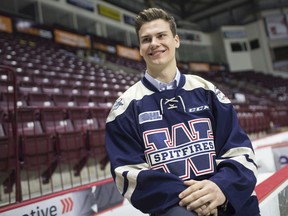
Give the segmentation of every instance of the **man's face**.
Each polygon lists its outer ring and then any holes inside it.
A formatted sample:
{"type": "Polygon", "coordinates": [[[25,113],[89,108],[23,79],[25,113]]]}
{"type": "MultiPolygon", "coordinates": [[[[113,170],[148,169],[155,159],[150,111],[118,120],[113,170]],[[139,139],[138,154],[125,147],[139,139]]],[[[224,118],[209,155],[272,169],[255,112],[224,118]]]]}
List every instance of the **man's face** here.
{"type": "Polygon", "coordinates": [[[152,68],[156,66],[165,66],[171,62],[175,60],[175,52],[176,48],[180,46],[178,34],[174,38],[170,28],[169,23],[161,19],[158,19],[153,21],[146,23],[140,28],[139,32],[140,50],[140,54],[144,59],[146,63],[148,68],[152,68]]]}

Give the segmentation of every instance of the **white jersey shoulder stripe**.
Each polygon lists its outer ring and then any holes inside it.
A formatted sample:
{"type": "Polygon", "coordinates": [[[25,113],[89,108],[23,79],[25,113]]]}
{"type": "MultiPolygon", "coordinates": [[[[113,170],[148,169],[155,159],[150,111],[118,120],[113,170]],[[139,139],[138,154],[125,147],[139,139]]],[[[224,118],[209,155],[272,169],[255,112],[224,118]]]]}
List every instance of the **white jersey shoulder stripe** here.
{"type": "Polygon", "coordinates": [[[206,90],[214,90],[214,85],[210,82],[196,75],[185,75],[186,79],[186,81],[183,87],[186,90],[193,90],[197,88],[204,88],[206,90]]]}
{"type": "Polygon", "coordinates": [[[154,92],[150,90],[143,85],[142,81],[139,81],[132,86],[119,97],[114,104],[109,115],[107,119],[107,123],[112,121],[118,116],[125,112],[125,111],[131,102],[131,101],[136,100],[140,100],[146,95],[150,95],[154,93],[154,92]]]}
{"type": "Polygon", "coordinates": [[[202,88],[206,90],[210,90],[214,92],[218,99],[221,103],[231,103],[231,102],[216,86],[210,82],[198,76],[194,75],[185,75],[186,79],[186,81],[183,87],[186,90],[193,90],[197,88],[202,88]]]}

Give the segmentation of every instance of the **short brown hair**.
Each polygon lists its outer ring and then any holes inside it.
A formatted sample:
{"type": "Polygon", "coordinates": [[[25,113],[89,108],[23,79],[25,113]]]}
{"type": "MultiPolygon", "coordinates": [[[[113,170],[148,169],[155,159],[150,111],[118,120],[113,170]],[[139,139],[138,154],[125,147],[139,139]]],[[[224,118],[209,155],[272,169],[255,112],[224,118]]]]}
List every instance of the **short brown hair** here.
{"type": "Polygon", "coordinates": [[[145,9],[138,14],[135,19],[135,29],[138,37],[139,39],[139,31],[143,24],[150,22],[157,19],[163,19],[163,20],[168,22],[170,26],[171,31],[174,37],[175,37],[177,33],[175,20],[173,16],[169,15],[167,12],[162,9],[156,8],[148,8],[150,9],[145,9]]]}

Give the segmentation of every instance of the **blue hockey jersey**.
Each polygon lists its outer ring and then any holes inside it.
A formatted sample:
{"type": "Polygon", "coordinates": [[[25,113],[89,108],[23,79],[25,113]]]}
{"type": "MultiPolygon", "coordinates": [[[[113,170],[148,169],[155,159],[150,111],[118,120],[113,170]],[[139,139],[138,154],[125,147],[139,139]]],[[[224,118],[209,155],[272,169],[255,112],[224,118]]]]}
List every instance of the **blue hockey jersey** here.
{"type": "Polygon", "coordinates": [[[130,201],[133,206],[145,213],[158,213],[166,210],[174,205],[178,205],[179,200],[178,196],[186,187],[182,182],[191,179],[199,180],[208,179],[216,183],[224,193],[228,201],[228,207],[225,211],[219,207],[219,215],[255,216],[259,214],[258,201],[254,191],[256,180],[257,169],[254,160],[254,152],[250,141],[244,131],[240,128],[236,114],[230,101],[225,95],[210,82],[198,76],[182,74],[178,85],[176,89],[160,91],[153,86],[145,77],[131,87],[115,102],[107,119],[106,128],[106,148],[111,164],[111,172],[120,193],[130,201]]]}

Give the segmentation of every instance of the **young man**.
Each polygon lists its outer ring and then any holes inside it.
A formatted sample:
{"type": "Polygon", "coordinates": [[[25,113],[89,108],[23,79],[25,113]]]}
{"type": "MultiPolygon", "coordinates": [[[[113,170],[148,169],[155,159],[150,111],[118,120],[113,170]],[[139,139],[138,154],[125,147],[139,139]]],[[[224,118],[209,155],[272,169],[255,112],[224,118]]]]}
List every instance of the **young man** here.
{"type": "Polygon", "coordinates": [[[135,26],[140,45],[140,53],[147,65],[147,70],[143,79],[131,87],[116,101],[108,117],[106,127],[106,148],[111,164],[111,171],[120,192],[125,197],[137,208],[143,212],[153,215],[221,215],[254,216],[259,215],[258,201],[254,191],[256,180],[256,166],[254,160],[254,154],[250,140],[238,124],[237,116],[229,99],[211,83],[195,75],[184,75],[179,72],[176,65],[175,51],[181,45],[176,30],[174,18],[161,9],[151,8],[141,12],[136,18],[135,26]]]}

